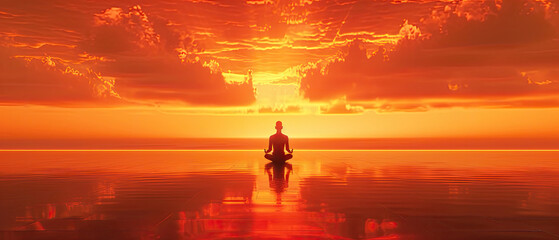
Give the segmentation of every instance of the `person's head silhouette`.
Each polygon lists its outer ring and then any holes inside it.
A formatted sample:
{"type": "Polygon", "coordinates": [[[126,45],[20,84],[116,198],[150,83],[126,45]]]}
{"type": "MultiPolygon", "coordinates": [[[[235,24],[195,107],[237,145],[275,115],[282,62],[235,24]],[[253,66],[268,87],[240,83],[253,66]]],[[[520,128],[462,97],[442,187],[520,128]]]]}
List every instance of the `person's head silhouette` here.
{"type": "Polygon", "coordinates": [[[283,127],[282,124],[282,122],[281,121],[277,121],[276,124],[275,129],[279,131],[281,131],[283,127]]]}

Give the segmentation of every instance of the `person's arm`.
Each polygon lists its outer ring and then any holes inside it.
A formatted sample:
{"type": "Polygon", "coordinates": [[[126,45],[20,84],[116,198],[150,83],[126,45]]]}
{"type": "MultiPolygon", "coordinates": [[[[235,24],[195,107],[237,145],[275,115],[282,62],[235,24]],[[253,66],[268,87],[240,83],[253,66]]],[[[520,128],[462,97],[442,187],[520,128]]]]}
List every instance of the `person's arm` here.
{"type": "Polygon", "coordinates": [[[289,140],[287,136],[286,137],[286,143],[285,148],[286,146],[286,151],[290,153],[293,153],[293,149],[290,149],[289,146],[289,140]]]}
{"type": "Polygon", "coordinates": [[[267,153],[268,153],[272,151],[272,140],[270,136],[269,141],[269,145],[267,151],[266,149],[264,150],[266,154],[267,153]]]}

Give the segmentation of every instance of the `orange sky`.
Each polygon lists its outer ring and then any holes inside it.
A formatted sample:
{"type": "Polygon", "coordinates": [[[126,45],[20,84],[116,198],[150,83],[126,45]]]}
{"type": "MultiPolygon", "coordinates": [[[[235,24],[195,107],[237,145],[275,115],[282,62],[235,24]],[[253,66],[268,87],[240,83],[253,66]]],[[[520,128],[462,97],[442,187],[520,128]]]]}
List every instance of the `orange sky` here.
{"type": "Polygon", "coordinates": [[[42,138],[187,137],[264,137],[272,133],[275,120],[284,120],[286,133],[294,137],[553,137],[559,136],[559,49],[559,5],[556,1],[540,0],[437,1],[307,0],[277,1],[272,0],[110,1],[32,1],[6,1],[0,8],[0,137],[7,139],[42,138]]]}

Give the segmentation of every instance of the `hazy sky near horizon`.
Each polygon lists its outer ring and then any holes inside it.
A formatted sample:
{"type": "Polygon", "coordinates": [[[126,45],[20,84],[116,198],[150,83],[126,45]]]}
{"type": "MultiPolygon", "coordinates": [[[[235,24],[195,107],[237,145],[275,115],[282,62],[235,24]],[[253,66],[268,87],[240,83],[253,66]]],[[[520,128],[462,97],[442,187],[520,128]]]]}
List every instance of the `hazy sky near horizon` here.
{"type": "Polygon", "coordinates": [[[260,137],[270,134],[276,120],[283,120],[290,136],[303,137],[558,137],[559,102],[559,2],[550,0],[400,1],[346,0],[281,0],[95,1],[30,0],[26,1],[4,1],[0,6],[0,113],[0,138],[201,137],[260,137]]]}

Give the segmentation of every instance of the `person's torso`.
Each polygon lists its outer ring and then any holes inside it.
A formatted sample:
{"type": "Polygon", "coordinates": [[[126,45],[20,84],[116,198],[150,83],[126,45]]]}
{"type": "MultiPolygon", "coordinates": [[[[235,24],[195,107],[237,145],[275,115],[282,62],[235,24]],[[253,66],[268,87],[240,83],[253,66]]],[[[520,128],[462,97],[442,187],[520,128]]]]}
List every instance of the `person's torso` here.
{"type": "Polygon", "coordinates": [[[273,153],[274,155],[279,154],[283,155],[284,153],[285,144],[287,143],[287,136],[286,136],[282,134],[275,134],[271,136],[271,139],[273,147],[273,153]]]}

